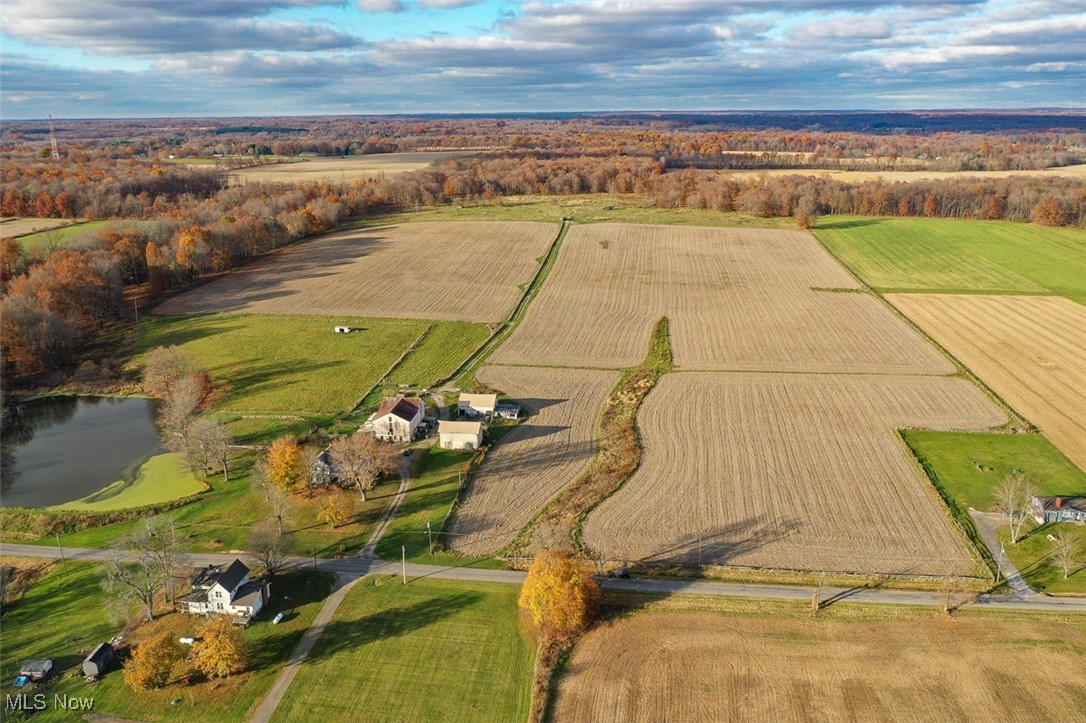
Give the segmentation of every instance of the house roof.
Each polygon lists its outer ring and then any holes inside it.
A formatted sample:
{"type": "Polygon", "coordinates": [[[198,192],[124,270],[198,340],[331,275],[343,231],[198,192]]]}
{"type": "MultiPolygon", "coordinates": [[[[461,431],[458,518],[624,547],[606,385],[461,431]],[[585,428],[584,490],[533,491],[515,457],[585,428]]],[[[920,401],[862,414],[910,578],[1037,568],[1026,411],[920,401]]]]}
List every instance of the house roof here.
{"type": "Polygon", "coordinates": [[[244,585],[239,589],[236,597],[231,601],[231,605],[237,607],[254,607],[256,599],[260,596],[263,585],[262,581],[253,581],[244,585]]]}
{"type": "Polygon", "coordinates": [[[447,421],[443,420],[439,422],[438,428],[439,434],[468,434],[477,435],[480,433],[482,426],[480,422],[464,421],[447,421]]]}
{"type": "Polygon", "coordinates": [[[230,565],[219,577],[216,582],[224,588],[228,590],[233,591],[251,570],[237,558],[230,565]]]}
{"type": "Polygon", "coordinates": [[[52,659],[29,659],[23,661],[20,666],[19,672],[22,674],[38,674],[48,672],[52,667],[52,659]]]}
{"type": "Polygon", "coordinates": [[[1086,497],[1060,496],[1053,496],[1049,497],[1040,497],[1036,498],[1041,505],[1044,511],[1055,511],[1059,509],[1072,509],[1081,512],[1086,513],[1086,497]],[[1060,504],[1056,503],[1059,499],[1060,504]]]}
{"type": "Polygon", "coordinates": [[[112,647],[109,643],[101,643],[88,655],[84,662],[90,662],[95,664],[99,664],[108,660],[112,657],[114,651],[112,647]]]}
{"type": "Polygon", "coordinates": [[[417,414],[423,400],[416,398],[406,398],[400,395],[382,400],[377,412],[372,419],[375,420],[388,414],[392,414],[406,421],[411,421],[417,414]]]}
{"type": "Polygon", "coordinates": [[[493,408],[497,403],[497,394],[484,394],[460,393],[458,401],[458,405],[468,405],[478,408],[493,408]]]}

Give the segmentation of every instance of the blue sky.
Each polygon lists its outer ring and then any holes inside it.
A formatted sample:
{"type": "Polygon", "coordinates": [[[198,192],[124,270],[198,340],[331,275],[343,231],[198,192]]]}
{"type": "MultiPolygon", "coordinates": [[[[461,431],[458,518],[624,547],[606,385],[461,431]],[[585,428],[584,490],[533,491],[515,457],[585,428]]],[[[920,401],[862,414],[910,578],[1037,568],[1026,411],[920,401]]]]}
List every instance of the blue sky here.
{"type": "Polygon", "coordinates": [[[912,0],[895,4],[876,0],[555,0],[210,0],[2,0],[0,111],[1,118],[208,116],[287,115],[371,113],[638,110],[857,109],[1081,107],[1086,96],[1086,11],[1081,0],[912,0]]]}

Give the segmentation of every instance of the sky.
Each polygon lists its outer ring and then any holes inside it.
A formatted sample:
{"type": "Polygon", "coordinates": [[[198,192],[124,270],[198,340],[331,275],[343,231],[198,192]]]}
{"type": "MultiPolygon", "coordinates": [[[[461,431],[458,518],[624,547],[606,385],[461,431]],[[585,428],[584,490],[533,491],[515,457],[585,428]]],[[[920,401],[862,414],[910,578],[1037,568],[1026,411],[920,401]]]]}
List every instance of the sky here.
{"type": "Polygon", "coordinates": [[[658,110],[897,109],[1079,107],[1086,105],[1086,3],[1080,0],[910,0],[896,3],[864,0],[350,0],[3,0],[0,7],[0,118],[190,117],[347,114],[658,110]]]}

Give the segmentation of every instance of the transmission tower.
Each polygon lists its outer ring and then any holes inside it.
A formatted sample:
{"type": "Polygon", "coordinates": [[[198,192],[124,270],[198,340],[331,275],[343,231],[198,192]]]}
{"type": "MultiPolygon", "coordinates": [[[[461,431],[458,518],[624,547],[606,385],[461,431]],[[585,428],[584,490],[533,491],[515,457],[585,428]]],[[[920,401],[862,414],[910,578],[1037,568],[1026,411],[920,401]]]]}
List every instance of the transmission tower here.
{"type": "Polygon", "coordinates": [[[50,139],[52,151],[52,157],[59,160],[60,156],[54,126],[53,116],[50,114],[48,115],[49,123],[50,139]]]}

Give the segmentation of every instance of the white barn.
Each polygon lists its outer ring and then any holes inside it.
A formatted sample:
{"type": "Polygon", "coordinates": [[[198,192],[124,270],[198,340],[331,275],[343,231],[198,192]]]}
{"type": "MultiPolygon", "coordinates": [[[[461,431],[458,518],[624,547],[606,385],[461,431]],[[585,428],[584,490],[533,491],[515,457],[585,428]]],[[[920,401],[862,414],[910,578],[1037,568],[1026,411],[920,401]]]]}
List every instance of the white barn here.
{"type": "Polygon", "coordinates": [[[457,411],[460,416],[476,417],[489,414],[493,414],[497,405],[497,394],[482,394],[460,393],[457,404],[457,411]]]}
{"type": "Polygon", "coordinates": [[[379,439],[391,442],[410,442],[414,439],[416,431],[424,416],[426,406],[421,398],[405,398],[402,394],[383,400],[376,412],[368,419],[361,429],[372,434],[379,439]]]}
{"type": "Polygon", "coordinates": [[[478,448],[482,444],[483,434],[483,427],[480,422],[464,421],[440,421],[438,427],[440,447],[448,449],[473,450],[478,448]]]}

